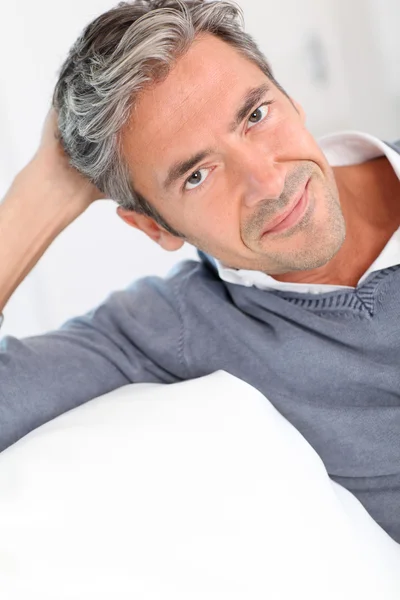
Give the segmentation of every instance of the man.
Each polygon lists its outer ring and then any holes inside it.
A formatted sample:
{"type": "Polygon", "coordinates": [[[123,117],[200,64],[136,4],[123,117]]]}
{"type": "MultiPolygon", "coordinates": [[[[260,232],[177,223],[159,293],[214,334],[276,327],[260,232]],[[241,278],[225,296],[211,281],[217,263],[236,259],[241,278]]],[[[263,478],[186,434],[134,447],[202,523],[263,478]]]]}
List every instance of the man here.
{"type": "Polygon", "coordinates": [[[254,43],[235,21],[238,9],[224,2],[203,3],[199,0],[188,4],[165,2],[126,4],[105,14],[87,28],[62,69],[53,100],[59,116],[50,111],[38,152],[14,181],[1,207],[0,309],[57,234],[98,197],[114,197],[120,204],[116,212],[130,225],[140,229],[167,250],[177,250],[186,240],[198,248],[201,261],[183,261],[164,279],[152,276],[134,282],[127,290],[113,293],[106,302],[86,315],[72,319],[56,332],[21,340],[5,337],[0,354],[0,445],[3,449],[36,427],[62,413],[108,391],[133,382],[173,382],[195,378],[223,369],[257,387],[317,450],[332,478],[357,496],[372,516],[393,538],[400,542],[400,333],[398,324],[400,277],[398,246],[400,218],[400,154],[390,145],[363,133],[335,134],[318,143],[306,129],[303,108],[280,87],[254,43]],[[64,151],[53,134],[58,126],[64,151]],[[135,110],[126,110],[132,96],[135,110]]]}

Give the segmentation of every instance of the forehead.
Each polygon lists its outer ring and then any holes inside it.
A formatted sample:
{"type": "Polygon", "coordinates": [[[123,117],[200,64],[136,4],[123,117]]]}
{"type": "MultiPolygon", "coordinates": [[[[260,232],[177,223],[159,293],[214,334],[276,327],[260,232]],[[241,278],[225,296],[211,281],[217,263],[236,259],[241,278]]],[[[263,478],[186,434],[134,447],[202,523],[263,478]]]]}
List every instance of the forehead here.
{"type": "Polygon", "coordinates": [[[130,166],[137,190],[144,194],[149,192],[149,187],[159,185],[165,173],[165,169],[172,163],[203,147],[217,144],[218,138],[226,129],[239,105],[244,93],[252,84],[256,85],[267,78],[258,67],[228,44],[209,34],[196,39],[186,54],[180,58],[165,80],[159,83],[151,85],[139,94],[132,113],[122,136],[122,145],[124,154],[130,166]]]}

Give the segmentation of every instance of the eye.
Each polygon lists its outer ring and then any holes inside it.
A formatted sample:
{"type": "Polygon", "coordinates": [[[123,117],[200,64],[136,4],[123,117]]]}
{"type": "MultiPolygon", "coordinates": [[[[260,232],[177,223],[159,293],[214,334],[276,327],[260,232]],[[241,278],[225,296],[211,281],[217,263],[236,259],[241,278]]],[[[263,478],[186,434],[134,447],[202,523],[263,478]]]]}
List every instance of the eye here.
{"type": "Polygon", "coordinates": [[[199,187],[205,180],[205,178],[201,176],[202,171],[203,172],[209,172],[210,170],[211,169],[201,168],[191,174],[191,176],[185,181],[184,188],[186,190],[190,190],[199,187]],[[190,186],[192,187],[187,187],[190,186]]]}
{"type": "Polygon", "coordinates": [[[268,116],[269,112],[269,105],[273,103],[271,102],[266,102],[259,106],[249,117],[249,121],[254,125],[255,125],[262,121],[268,116]],[[252,121],[250,121],[254,118],[256,120],[252,121]]]}
{"type": "MultiPolygon", "coordinates": [[[[201,187],[207,177],[201,177],[201,173],[204,172],[208,173],[213,169],[201,168],[192,173],[188,179],[184,182],[183,187],[183,191],[189,191],[201,187]]],[[[275,101],[273,100],[261,104],[257,109],[253,111],[249,117],[249,122],[253,117],[256,121],[251,121],[252,124],[251,129],[253,125],[256,125],[267,118],[269,114],[269,106],[275,101]]]]}

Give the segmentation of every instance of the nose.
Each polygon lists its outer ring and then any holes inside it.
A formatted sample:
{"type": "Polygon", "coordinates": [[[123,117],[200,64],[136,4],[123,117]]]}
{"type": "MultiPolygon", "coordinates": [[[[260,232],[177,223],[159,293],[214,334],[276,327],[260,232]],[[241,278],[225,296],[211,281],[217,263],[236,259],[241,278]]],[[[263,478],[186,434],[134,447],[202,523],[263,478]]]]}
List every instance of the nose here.
{"type": "Polygon", "coordinates": [[[273,155],[261,151],[259,147],[251,148],[247,147],[236,155],[236,162],[234,166],[236,177],[236,182],[240,190],[244,205],[251,208],[260,202],[264,202],[269,199],[276,200],[280,197],[284,189],[285,183],[286,167],[281,163],[275,161],[273,155]]]}

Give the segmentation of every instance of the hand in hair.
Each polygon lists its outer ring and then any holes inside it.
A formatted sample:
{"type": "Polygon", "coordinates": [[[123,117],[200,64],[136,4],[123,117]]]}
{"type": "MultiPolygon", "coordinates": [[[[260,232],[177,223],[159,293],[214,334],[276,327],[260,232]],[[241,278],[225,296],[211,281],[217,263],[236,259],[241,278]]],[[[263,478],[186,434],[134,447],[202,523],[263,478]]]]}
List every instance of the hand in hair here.
{"type": "Polygon", "coordinates": [[[17,287],[31,270],[55,238],[94,201],[106,197],[87,179],[72,166],[62,146],[58,133],[57,112],[51,107],[46,117],[39,146],[33,158],[16,176],[0,205],[0,313],[17,287]]]}
{"type": "Polygon", "coordinates": [[[49,186],[54,185],[57,190],[57,197],[62,196],[66,202],[77,202],[83,210],[94,201],[100,199],[105,199],[106,197],[100,190],[72,166],[68,157],[63,148],[60,138],[57,122],[58,116],[55,108],[51,105],[44,122],[40,143],[36,152],[29,166],[37,171],[37,175],[43,178],[49,186]]]}

